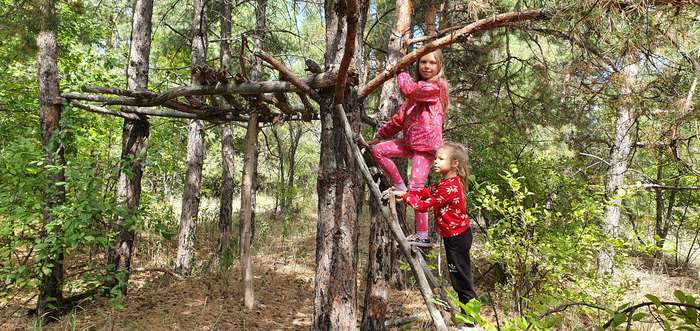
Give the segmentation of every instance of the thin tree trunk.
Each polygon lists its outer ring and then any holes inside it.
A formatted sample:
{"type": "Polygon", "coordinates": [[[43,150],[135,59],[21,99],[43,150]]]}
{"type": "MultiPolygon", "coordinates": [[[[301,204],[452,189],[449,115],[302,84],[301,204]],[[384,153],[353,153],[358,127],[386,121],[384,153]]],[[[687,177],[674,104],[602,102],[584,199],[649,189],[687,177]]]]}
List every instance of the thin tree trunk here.
{"type": "MultiPolygon", "coordinates": [[[[370,230],[367,273],[365,291],[364,307],[361,330],[383,330],[386,317],[386,307],[388,303],[388,285],[395,273],[392,267],[393,261],[398,269],[400,259],[392,259],[392,254],[400,254],[400,252],[393,252],[393,244],[389,236],[386,223],[381,220],[382,213],[375,199],[370,199],[370,230]]],[[[413,10],[413,4],[411,0],[397,0],[395,5],[396,11],[396,17],[389,41],[389,54],[386,62],[392,64],[405,54],[406,50],[402,41],[409,38],[410,27],[413,10]]],[[[394,80],[389,80],[383,85],[379,102],[379,112],[377,116],[379,121],[384,121],[395,113],[398,108],[400,94],[394,80]]],[[[402,283],[397,279],[397,283],[402,283]]]]}
{"type": "MultiPolygon", "coordinates": [[[[248,123],[246,138],[246,144],[242,184],[241,197],[241,223],[240,239],[241,271],[243,280],[244,300],[244,304],[247,309],[253,309],[255,301],[253,280],[252,259],[252,243],[254,234],[256,191],[257,156],[258,115],[255,109],[250,115],[248,123]]],[[[266,32],[266,18],[267,0],[258,0],[256,8],[256,30],[255,28],[253,52],[261,51],[263,38],[266,32]]],[[[262,72],[261,62],[257,57],[253,56],[252,62],[253,68],[251,75],[252,80],[256,81],[260,79],[262,72]]]]}
{"type": "MultiPolygon", "coordinates": [[[[108,254],[108,268],[112,269],[112,277],[107,285],[117,286],[122,295],[127,294],[135,235],[131,224],[140,204],[141,183],[143,168],[149,142],[150,125],[145,115],[136,120],[125,119],[123,125],[121,163],[117,191],[118,204],[127,209],[127,215],[118,217],[116,224],[116,229],[118,233],[117,241],[108,254]]],[[[127,88],[131,90],[147,90],[148,86],[153,0],[139,0],[134,2],[131,40],[127,73],[127,88]]]]}
{"type": "Polygon", "coordinates": [[[240,224],[241,224],[240,237],[240,249],[241,271],[243,280],[244,298],[244,304],[247,309],[253,309],[255,300],[254,291],[251,249],[253,236],[252,231],[255,210],[255,206],[253,198],[255,195],[255,185],[257,149],[257,136],[258,132],[257,123],[257,112],[251,112],[247,128],[243,175],[242,176],[240,224]]]}
{"type": "Polygon", "coordinates": [[[230,255],[231,238],[232,218],[233,214],[232,209],[234,190],[234,153],[233,141],[234,137],[232,123],[225,123],[221,125],[222,137],[221,147],[222,155],[222,183],[219,220],[219,237],[218,254],[221,264],[225,261],[225,257],[230,255]]]}
{"type": "MultiPolygon", "coordinates": [[[[638,64],[634,63],[628,65],[622,70],[624,82],[621,90],[622,100],[617,112],[617,116],[614,143],[610,155],[610,165],[606,187],[606,193],[611,204],[606,208],[605,217],[604,233],[609,236],[614,238],[618,236],[619,231],[620,217],[619,189],[624,183],[624,178],[629,166],[629,160],[633,150],[632,137],[632,128],[636,120],[636,115],[630,99],[632,92],[632,87],[636,78],[639,68],[638,64]]],[[[614,265],[613,261],[615,253],[613,247],[607,247],[599,253],[599,271],[611,274],[614,272],[614,265]]]]}
{"type": "MultiPolygon", "coordinates": [[[[221,127],[222,140],[221,142],[222,164],[222,182],[220,203],[219,224],[219,242],[217,250],[220,264],[228,263],[226,256],[230,256],[232,217],[232,208],[234,189],[234,155],[233,128],[231,123],[223,123],[221,127]]],[[[231,26],[231,2],[228,0],[222,0],[222,14],[220,22],[221,26],[220,61],[221,70],[228,74],[232,58],[229,40],[232,31],[231,26]]]]}
{"type": "Polygon", "coordinates": [[[436,22],[438,8],[441,4],[434,1],[429,1],[427,9],[425,13],[425,35],[432,36],[436,34],[437,27],[436,22]]]}
{"type": "MultiPolygon", "coordinates": [[[[339,115],[331,106],[334,102],[333,91],[324,91],[321,96],[321,150],[317,190],[319,201],[319,217],[316,240],[316,267],[313,329],[318,330],[341,329],[356,329],[356,318],[357,228],[357,201],[359,197],[360,180],[359,171],[351,155],[350,147],[345,141],[339,115]]],[[[326,31],[326,44],[325,67],[339,67],[345,50],[345,36],[348,26],[345,18],[348,2],[327,1],[325,5],[326,31]]],[[[354,54],[350,54],[356,68],[360,70],[364,67],[362,61],[362,34],[366,17],[367,1],[362,1],[356,14],[359,15],[357,33],[347,37],[353,38],[356,46],[354,54]]],[[[352,112],[351,120],[355,130],[359,129],[359,110],[363,105],[358,102],[356,95],[349,95],[346,99],[352,112]]]]}
{"type": "Polygon", "coordinates": [[[275,137],[276,150],[279,161],[278,174],[278,188],[275,193],[276,196],[275,213],[282,212],[282,210],[286,209],[286,205],[287,188],[285,187],[286,183],[285,177],[286,173],[285,168],[285,154],[283,146],[283,142],[276,127],[274,125],[271,129],[274,139],[275,137]]]}
{"type": "MultiPolygon", "coordinates": [[[[183,275],[191,274],[193,261],[197,218],[200,203],[202,172],[205,148],[204,135],[204,122],[200,120],[191,120],[188,126],[187,169],[182,202],[182,210],[180,220],[180,228],[176,266],[176,273],[183,275]]],[[[192,43],[192,69],[206,65],[208,23],[206,13],[206,0],[195,0],[193,4],[194,8],[192,23],[193,38],[192,43]]],[[[202,86],[193,75],[192,84],[196,86],[202,86]]]]}
{"type": "Polygon", "coordinates": [[[38,69],[39,100],[40,104],[39,114],[42,130],[42,142],[47,182],[43,198],[43,220],[41,232],[41,242],[46,245],[44,251],[46,257],[38,262],[43,266],[47,267],[51,271],[42,274],[37,303],[37,315],[42,320],[55,315],[54,308],[59,306],[62,299],[62,286],[64,275],[64,253],[60,238],[62,234],[59,226],[50,227],[48,231],[49,225],[55,221],[54,209],[65,202],[65,186],[57,184],[65,181],[64,167],[65,163],[64,147],[58,135],[60,128],[60,122],[62,107],[56,101],[59,96],[59,82],[56,50],[57,46],[55,31],[58,24],[53,0],[45,0],[40,2],[41,14],[41,28],[36,40],[38,49],[37,61],[38,69]]]}
{"type": "Polygon", "coordinates": [[[283,207],[288,208],[291,206],[291,202],[294,197],[293,195],[295,182],[296,152],[297,152],[301,137],[303,134],[303,129],[301,124],[294,124],[288,121],[288,127],[290,142],[290,149],[288,155],[288,163],[287,186],[287,191],[288,193],[285,197],[283,207]],[[294,129],[296,126],[296,130],[294,129]]]}

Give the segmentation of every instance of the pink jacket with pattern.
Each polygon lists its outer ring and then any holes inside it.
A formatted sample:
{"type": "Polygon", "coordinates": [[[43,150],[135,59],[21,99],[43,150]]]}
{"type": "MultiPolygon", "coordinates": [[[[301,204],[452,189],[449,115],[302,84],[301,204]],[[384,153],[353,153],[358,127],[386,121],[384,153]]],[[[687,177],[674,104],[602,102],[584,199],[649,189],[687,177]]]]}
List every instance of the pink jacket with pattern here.
{"type": "Polygon", "coordinates": [[[447,83],[443,78],[433,81],[414,81],[408,72],[402,71],[397,76],[397,81],[399,88],[405,99],[399,110],[378,132],[376,136],[380,139],[388,139],[396,135],[399,131],[403,131],[403,141],[412,149],[418,151],[435,151],[443,145],[443,126],[446,116],[446,110],[442,107],[447,100],[448,88],[447,83]]]}

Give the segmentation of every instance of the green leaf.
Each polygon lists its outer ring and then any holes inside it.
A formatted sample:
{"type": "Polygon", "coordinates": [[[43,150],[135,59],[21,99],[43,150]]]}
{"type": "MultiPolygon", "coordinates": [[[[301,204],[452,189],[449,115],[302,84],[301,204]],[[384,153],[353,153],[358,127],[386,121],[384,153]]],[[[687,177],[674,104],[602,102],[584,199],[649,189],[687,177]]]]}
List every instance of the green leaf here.
{"type": "Polygon", "coordinates": [[[645,318],[648,314],[640,312],[639,313],[635,313],[632,317],[632,320],[635,321],[639,321],[645,318]]]}
{"type": "Polygon", "coordinates": [[[661,306],[661,302],[657,296],[650,294],[646,294],[645,297],[657,306],[661,306]]]}

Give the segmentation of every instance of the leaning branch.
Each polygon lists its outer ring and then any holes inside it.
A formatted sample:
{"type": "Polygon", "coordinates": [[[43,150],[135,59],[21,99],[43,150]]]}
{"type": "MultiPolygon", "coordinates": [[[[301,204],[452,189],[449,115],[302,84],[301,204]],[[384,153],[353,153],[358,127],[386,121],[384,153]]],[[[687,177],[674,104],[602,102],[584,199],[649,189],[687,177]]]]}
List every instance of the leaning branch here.
{"type": "Polygon", "coordinates": [[[549,15],[542,9],[534,9],[525,11],[505,13],[478,20],[429,43],[423,47],[415,50],[406,55],[397,62],[381,73],[361,88],[358,94],[361,97],[365,97],[394,75],[398,69],[403,68],[415,61],[423,55],[451,44],[457,42],[470,35],[478,32],[505,26],[515,23],[526,21],[544,19],[549,15]]]}
{"type": "Polygon", "coordinates": [[[282,73],[285,78],[289,80],[289,82],[297,88],[302,92],[310,96],[319,103],[320,101],[320,97],[317,92],[312,89],[307,83],[298,77],[289,69],[281,62],[269,55],[262,51],[257,51],[254,55],[273,66],[276,69],[282,73]]]}

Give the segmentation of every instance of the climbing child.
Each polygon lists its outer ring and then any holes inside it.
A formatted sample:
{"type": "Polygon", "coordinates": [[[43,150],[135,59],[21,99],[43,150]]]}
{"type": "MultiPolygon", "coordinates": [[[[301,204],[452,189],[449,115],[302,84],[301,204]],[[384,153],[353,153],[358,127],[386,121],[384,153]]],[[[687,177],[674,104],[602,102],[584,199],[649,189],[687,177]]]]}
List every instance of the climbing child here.
{"type": "MultiPolygon", "coordinates": [[[[445,121],[448,102],[448,85],[443,73],[443,57],[440,49],[421,57],[416,66],[416,75],[419,81],[414,81],[408,72],[400,71],[397,76],[397,81],[399,88],[405,99],[398,111],[376,134],[374,139],[368,142],[372,147],[372,155],[390,179],[395,191],[406,192],[407,188],[395,164],[390,158],[395,157],[412,159],[411,175],[408,189],[415,190],[423,188],[429,174],[430,166],[434,159],[436,150],[443,144],[443,125],[445,121]],[[404,133],[401,139],[390,139],[400,132],[404,133]]],[[[410,242],[425,244],[429,242],[428,214],[424,212],[415,212],[415,233],[407,237],[410,242]]]]}
{"type": "Polygon", "coordinates": [[[453,287],[458,295],[459,301],[465,304],[476,297],[473,285],[470,256],[470,250],[473,238],[469,219],[466,212],[467,202],[465,196],[465,192],[468,187],[469,165],[468,153],[465,147],[456,143],[446,142],[436,153],[433,169],[442,175],[443,179],[437,185],[427,188],[411,190],[407,193],[403,192],[393,192],[398,201],[404,201],[417,212],[427,212],[430,208],[434,208],[434,217],[438,232],[443,238],[447,259],[449,276],[453,287]]]}

